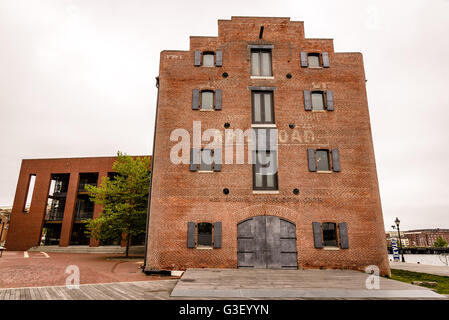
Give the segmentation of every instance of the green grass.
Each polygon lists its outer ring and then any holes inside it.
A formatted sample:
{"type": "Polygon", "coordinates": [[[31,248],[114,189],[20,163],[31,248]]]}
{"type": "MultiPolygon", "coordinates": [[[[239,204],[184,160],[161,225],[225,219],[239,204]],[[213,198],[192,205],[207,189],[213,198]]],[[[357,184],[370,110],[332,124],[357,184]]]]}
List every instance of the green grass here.
{"type": "Polygon", "coordinates": [[[414,272],[403,270],[395,269],[391,269],[391,275],[392,273],[391,279],[409,283],[413,281],[428,281],[437,282],[437,287],[431,288],[440,294],[449,294],[449,277],[445,276],[433,275],[431,274],[414,272]]]}

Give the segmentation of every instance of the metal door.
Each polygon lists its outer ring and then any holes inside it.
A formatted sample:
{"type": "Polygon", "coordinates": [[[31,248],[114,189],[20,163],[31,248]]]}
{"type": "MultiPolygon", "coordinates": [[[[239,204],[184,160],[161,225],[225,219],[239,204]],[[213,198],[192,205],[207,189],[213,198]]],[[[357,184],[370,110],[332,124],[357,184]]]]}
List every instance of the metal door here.
{"type": "Polygon", "coordinates": [[[296,235],[294,224],[286,220],[273,216],[256,216],[238,224],[238,267],[260,268],[281,269],[287,268],[297,269],[296,235]]]}

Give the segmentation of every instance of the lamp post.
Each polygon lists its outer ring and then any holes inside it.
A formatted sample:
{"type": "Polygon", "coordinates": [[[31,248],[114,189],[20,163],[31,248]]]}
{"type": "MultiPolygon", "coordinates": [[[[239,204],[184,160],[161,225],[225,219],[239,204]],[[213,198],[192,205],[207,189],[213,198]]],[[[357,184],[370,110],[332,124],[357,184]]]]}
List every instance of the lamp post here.
{"type": "Polygon", "coordinates": [[[400,234],[400,230],[399,225],[400,225],[400,221],[396,216],[396,220],[394,221],[397,227],[399,240],[400,246],[401,255],[402,259],[402,262],[406,262],[405,261],[403,253],[402,243],[400,234]]]}

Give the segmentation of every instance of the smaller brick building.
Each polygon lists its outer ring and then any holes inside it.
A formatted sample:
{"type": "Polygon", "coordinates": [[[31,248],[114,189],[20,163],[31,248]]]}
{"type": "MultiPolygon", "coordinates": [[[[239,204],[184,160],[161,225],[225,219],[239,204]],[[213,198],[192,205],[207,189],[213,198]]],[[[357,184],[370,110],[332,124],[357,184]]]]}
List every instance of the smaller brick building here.
{"type": "Polygon", "coordinates": [[[9,226],[9,220],[11,211],[11,207],[0,207],[0,246],[4,246],[3,245],[6,239],[7,233],[9,226]]]}
{"type": "MultiPolygon", "coordinates": [[[[89,198],[85,188],[86,185],[99,185],[103,177],[113,174],[112,166],[117,157],[91,157],[86,158],[32,159],[22,160],[22,163],[10,220],[9,231],[6,243],[7,250],[27,250],[32,247],[40,245],[57,245],[62,246],[82,245],[99,246],[99,242],[86,236],[84,232],[86,219],[95,219],[101,212],[101,206],[94,204],[89,198]]],[[[101,243],[102,245],[115,244],[120,244],[119,239],[115,242],[101,243]]]]}

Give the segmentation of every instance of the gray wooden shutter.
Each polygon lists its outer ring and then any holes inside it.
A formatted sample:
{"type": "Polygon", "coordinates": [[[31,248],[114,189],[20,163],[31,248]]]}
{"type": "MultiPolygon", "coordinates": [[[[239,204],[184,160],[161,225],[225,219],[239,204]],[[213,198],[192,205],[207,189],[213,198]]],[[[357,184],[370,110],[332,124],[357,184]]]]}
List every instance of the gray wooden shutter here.
{"type": "Polygon", "coordinates": [[[312,110],[311,97],[311,92],[307,90],[303,90],[304,98],[304,107],[306,111],[310,111],[312,110]]]}
{"type": "Polygon", "coordinates": [[[214,164],[213,171],[217,172],[221,171],[222,163],[222,157],[221,148],[215,148],[214,150],[214,154],[213,158],[214,164]]]}
{"type": "Polygon", "coordinates": [[[341,169],[340,166],[339,150],[337,149],[332,149],[332,167],[334,172],[340,172],[341,169]]]}
{"type": "Polygon", "coordinates": [[[300,52],[300,55],[301,67],[307,67],[308,65],[308,56],[307,52],[300,52]]]}
{"type": "Polygon", "coordinates": [[[214,230],[213,241],[214,241],[213,246],[215,248],[221,248],[222,246],[222,223],[220,222],[216,222],[212,225],[214,226],[214,230]]]}
{"type": "Polygon", "coordinates": [[[187,239],[187,247],[190,248],[195,248],[195,223],[193,222],[188,222],[187,239]]]}
{"type": "Polygon", "coordinates": [[[334,111],[334,95],[332,90],[327,90],[326,93],[326,98],[327,102],[326,107],[328,111],[334,111]]]}
{"type": "Polygon", "coordinates": [[[190,171],[197,171],[199,162],[199,154],[200,150],[195,148],[191,148],[190,151],[190,171]]]}
{"type": "Polygon", "coordinates": [[[222,66],[222,51],[218,50],[220,51],[216,51],[215,61],[215,65],[218,66],[222,66]]]}
{"type": "Polygon", "coordinates": [[[309,171],[314,172],[316,171],[316,163],[315,150],[313,149],[307,149],[308,159],[308,163],[309,171]]]}
{"type": "Polygon", "coordinates": [[[201,64],[201,52],[199,51],[195,51],[194,54],[194,65],[196,66],[200,66],[201,64]]]}
{"type": "Polygon", "coordinates": [[[329,68],[330,66],[329,58],[328,53],[329,52],[324,52],[322,53],[323,67],[325,68],[329,68]]]}
{"type": "Polygon", "coordinates": [[[215,89],[215,110],[222,110],[222,91],[221,89],[217,89],[216,91],[215,89]]]}
{"type": "Polygon", "coordinates": [[[340,248],[343,249],[348,249],[349,247],[348,239],[347,226],[346,222],[343,222],[338,224],[340,235],[340,248]]]}
{"type": "Polygon", "coordinates": [[[193,89],[192,92],[192,110],[198,110],[199,108],[199,89],[193,89]]]}
{"type": "Polygon", "coordinates": [[[317,222],[314,222],[312,223],[313,227],[314,243],[315,248],[323,248],[322,239],[322,232],[321,223],[317,222]]]}

